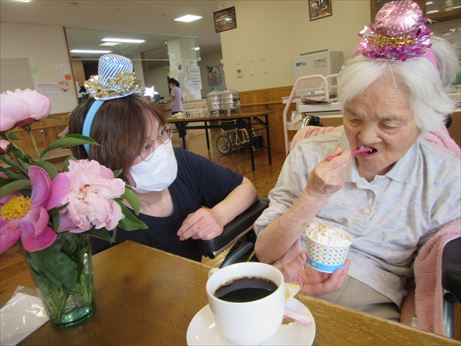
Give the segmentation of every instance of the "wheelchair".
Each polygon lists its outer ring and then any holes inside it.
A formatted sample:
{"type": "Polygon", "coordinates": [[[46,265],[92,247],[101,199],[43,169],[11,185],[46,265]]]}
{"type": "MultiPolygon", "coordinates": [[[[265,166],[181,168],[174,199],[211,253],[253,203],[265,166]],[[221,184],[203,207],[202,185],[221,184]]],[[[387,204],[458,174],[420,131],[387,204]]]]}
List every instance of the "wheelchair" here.
{"type": "Polygon", "coordinates": [[[232,152],[239,151],[246,149],[249,143],[249,135],[247,129],[247,125],[246,121],[242,120],[223,120],[221,123],[221,135],[218,136],[216,140],[216,146],[218,150],[221,154],[228,154],[232,152]]]}
{"type": "Polygon", "coordinates": [[[240,119],[238,120],[225,120],[221,122],[221,134],[216,139],[216,146],[219,152],[224,155],[234,152],[238,152],[246,150],[249,148],[254,151],[262,146],[262,137],[255,134],[255,130],[251,128],[252,134],[251,146],[250,143],[250,137],[248,131],[248,121],[240,119]]]}

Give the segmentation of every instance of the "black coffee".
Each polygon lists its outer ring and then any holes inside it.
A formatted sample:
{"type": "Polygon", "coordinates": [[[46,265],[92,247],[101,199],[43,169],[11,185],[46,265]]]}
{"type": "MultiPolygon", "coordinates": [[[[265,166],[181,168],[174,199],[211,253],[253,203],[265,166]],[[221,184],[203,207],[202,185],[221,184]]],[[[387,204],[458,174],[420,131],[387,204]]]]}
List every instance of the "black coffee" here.
{"type": "Polygon", "coordinates": [[[257,277],[245,277],[237,279],[218,288],[214,294],[216,298],[231,302],[248,302],[264,298],[273,292],[279,287],[269,279],[257,277]]]}

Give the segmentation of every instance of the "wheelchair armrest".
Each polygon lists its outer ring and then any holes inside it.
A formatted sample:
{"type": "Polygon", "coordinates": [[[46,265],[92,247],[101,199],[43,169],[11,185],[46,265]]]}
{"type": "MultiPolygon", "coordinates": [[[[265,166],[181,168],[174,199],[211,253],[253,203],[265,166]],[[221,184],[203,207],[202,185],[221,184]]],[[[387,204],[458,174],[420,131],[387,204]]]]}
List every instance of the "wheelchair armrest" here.
{"type": "Polygon", "coordinates": [[[269,201],[266,197],[258,200],[251,206],[233,220],[224,226],[223,233],[214,239],[208,240],[200,240],[203,255],[208,257],[213,258],[231,244],[235,242],[242,237],[249,231],[252,229],[254,223],[259,216],[269,205],[269,201]]]}
{"type": "Polygon", "coordinates": [[[457,297],[458,301],[461,301],[461,238],[456,238],[458,239],[453,240],[446,244],[443,251],[442,274],[442,285],[444,289],[452,293],[457,297]]]}
{"type": "Polygon", "coordinates": [[[235,263],[246,261],[246,259],[248,259],[254,248],[254,242],[246,241],[238,246],[234,244],[234,246],[226,257],[220,265],[220,269],[228,265],[235,263]]]}

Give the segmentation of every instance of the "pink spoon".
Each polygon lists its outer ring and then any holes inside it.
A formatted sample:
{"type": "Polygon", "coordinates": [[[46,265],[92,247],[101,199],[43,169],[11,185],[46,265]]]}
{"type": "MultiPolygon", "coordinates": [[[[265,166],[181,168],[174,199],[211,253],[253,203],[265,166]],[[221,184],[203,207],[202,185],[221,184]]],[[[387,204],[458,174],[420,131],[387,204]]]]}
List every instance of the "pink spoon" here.
{"type": "MultiPolygon", "coordinates": [[[[371,149],[363,148],[359,148],[361,149],[355,149],[350,152],[354,155],[365,153],[371,152],[371,149]]],[[[342,152],[331,155],[325,158],[326,161],[330,161],[336,157],[342,154],[340,153],[342,152]]]]}
{"type": "Polygon", "coordinates": [[[350,152],[355,155],[357,155],[358,154],[371,152],[373,150],[366,148],[361,148],[359,149],[355,149],[350,152]]]}

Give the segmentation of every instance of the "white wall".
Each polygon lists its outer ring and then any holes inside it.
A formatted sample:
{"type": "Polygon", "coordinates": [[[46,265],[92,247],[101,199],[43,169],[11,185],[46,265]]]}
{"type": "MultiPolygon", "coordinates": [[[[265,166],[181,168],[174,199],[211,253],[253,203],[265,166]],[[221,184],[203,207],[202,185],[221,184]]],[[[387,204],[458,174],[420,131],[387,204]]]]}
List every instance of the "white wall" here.
{"type": "MultiPolygon", "coordinates": [[[[221,64],[222,56],[222,55],[221,51],[217,51],[209,54],[203,55],[201,55],[201,59],[199,62],[202,84],[202,97],[206,97],[210,90],[209,91],[208,82],[208,73],[207,66],[213,66],[221,64]]],[[[224,83],[225,85],[225,80],[224,83]]]]}
{"type": "MultiPolygon", "coordinates": [[[[25,58],[29,60],[33,82],[36,88],[39,83],[48,83],[55,85],[64,79],[65,73],[71,73],[70,66],[70,62],[63,28],[59,26],[54,26],[27,24],[10,23],[0,23],[0,59],[10,59],[25,58]]],[[[75,88],[75,83],[72,78],[68,83],[70,87],[66,92],[59,89],[55,90],[50,97],[52,104],[51,113],[70,112],[77,104],[77,100],[75,88]]]]}
{"type": "Polygon", "coordinates": [[[145,71],[144,76],[146,85],[150,87],[154,85],[155,89],[162,97],[167,98],[169,95],[169,91],[168,86],[167,79],[169,72],[169,62],[165,62],[163,63],[158,63],[152,66],[147,67],[144,71],[145,71]]]}
{"type": "Polygon", "coordinates": [[[219,9],[235,6],[236,12],[237,28],[220,33],[227,88],[241,91],[291,85],[294,81],[293,59],[301,53],[325,49],[343,51],[346,61],[359,41],[357,33],[370,22],[370,5],[368,0],[332,0],[332,16],[310,21],[309,16],[308,2],[287,0],[281,1],[272,1],[247,0],[243,1],[225,1],[219,2],[219,9]],[[238,79],[236,71],[240,65],[244,76],[238,79]]]}

